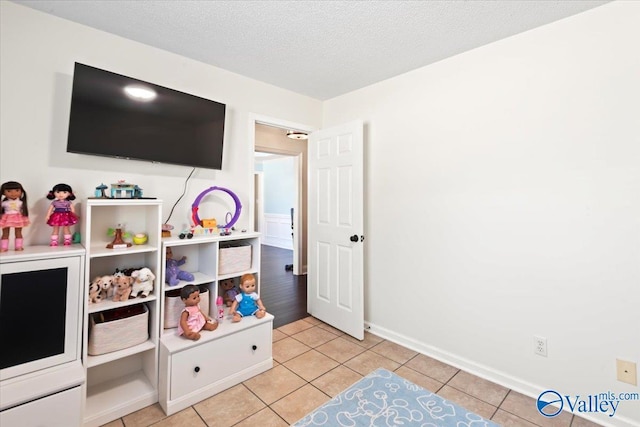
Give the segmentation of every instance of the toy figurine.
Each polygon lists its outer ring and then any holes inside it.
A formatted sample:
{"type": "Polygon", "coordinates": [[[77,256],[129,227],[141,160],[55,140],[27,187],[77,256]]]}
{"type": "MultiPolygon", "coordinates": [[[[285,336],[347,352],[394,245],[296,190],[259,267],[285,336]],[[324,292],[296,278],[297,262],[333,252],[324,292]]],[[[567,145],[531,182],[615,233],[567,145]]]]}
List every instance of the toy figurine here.
{"type": "Polygon", "coordinates": [[[201,310],[199,306],[200,298],[200,294],[199,287],[195,285],[190,284],[183,287],[180,294],[181,298],[185,305],[185,307],[181,313],[178,328],[178,334],[183,335],[187,338],[193,340],[198,340],[201,336],[199,332],[203,329],[210,331],[217,329],[218,323],[201,310]]]}
{"type": "Polygon", "coordinates": [[[235,285],[234,279],[230,278],[230,279],[221,280],[220,285],[222,289],[224,302],[227,307],[231,306],[236,296],[240,293],[235,285]]]}
{"type": "Polygon", "coordinates": [[[124,241],[124,237],[130,237],[129,233],[123,233],[123,224],[118,224],[115,229],[108,229],[108,236],[115,236],[112,242],[106,245],[106,248],[110,249],[114,249],[131,247],[132,243],[124,241]]]}
{"type": "Polygon", "coordinates": [[[141,269],[133,271],[130,276],[135,279],[134,280],[130,297],[132,298],[139,297],[144,298],[148,296],[153,290],[153,281],[155,280],[155,276],[150,269],[145,267],[141,269]]]}
{"type": "Polygon", "coordinates": [[[180,280],[189,281],[193,281],[194,277],[192,273],[187,272],[180,269],[179,266],[183,265],[186,261],[186,257],[184,256],[178,260],[174,259],[171,247],[166,247],[166,283],[172,286],[178,285],[180,280]]]}
{"type": "Polygon", "coordinates": [[[78,222],[78,218],[75,213],[75,209],[71,201],[75,200],[75,196],[70,186],[66,184],[61,183],[54,186],[52,190],[47,194],[47,199],[53,200],[48,210],[46,217],[47,224],[53,227],[53,232],[50,239],[50,246],[58,246],[58,233],[61,226],[63,229],[63,245],[70,246],[72,242],[72,235],[70,230],[70,226],[74,225],[78,222]]]}
{"type": "Polygon", "coordinates": [[[14,247],[16,251],[22,251],[23,247],[22,228],[28,226],[30,223],[28,215],[27,194],[20,183],[13,181],[9,181],[1,184],[0,192],[2,196],[1,203],[0,227],[2,228],[2,237],[0,243],[0,252],[8,252],[10,230],[13,226],[15,237],[15,245],[14,247]]]}
{"type": "Polygon", "coordinates": [[[233,316],[232,322],[239,322],[244,317],[254,315],[259,319],[263,318],[266,314],[266,310],[259,296],[255,291],[256,287],[256,280],[253,274],[248,273],[241,276],[239,289],[242,292],[236,296],[231,307],[230,312],[233,316]]]}

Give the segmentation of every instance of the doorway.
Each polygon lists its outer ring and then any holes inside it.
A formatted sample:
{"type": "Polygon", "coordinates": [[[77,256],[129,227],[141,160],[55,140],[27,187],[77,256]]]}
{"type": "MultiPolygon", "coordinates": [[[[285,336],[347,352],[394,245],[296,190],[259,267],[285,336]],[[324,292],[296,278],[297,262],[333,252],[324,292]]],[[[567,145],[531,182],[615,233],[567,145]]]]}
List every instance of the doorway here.
{"type": "Polygon", "coordinates": [[[306,201],[307,185],[307,141],[287,138],[287,130],[295,129],[308,133],[312,130],[307,126],[293,124],[275,119],[253,116],[251,120],[251,130],[250,134],[254,148],[254,196],[252,210],[255,230],[263,233],[263,244],[266,240],[264,234],[269,234],[269,239],[277,241],[275,246],[263,246],[261,253],[261,297],[267,309],[275,315],[274,328],[307,317],[307,238],[306,201]],[[295,193],[291,199],[294,215],[281,209],[278,215],[269,215],[269,224],[264,217],[264,207],[269,204],[265,200],[265,173],[255,166],[262,162],[282,162],[276,168],[292,168],[292,173],[295,177],[295,185],[286,188],[295,193]],[[284,248],[286,242],[293,250],[284,248]],[[292,263],[292,270],[286,267],[292,263]],[[267,227],[273,228],[267,233],[267,227]]]}
{"type": "MultiPolygon", "coordinates": [[[[293,226],[293,271],[294,275],[304,275],[307,271],[307,141],[290,139],[286,137],[287,130],[293,129],[309,133],[313,130],[308,126],[294,124],[277,119],[254,116],[251,119],[251,128],[250,137],[253,141],[254,150],[252,154],[255,172],[255,152],[260,152],[283,156],[292,156],[296,158],[297,186],[294,205],[293,226]]],[[[264,201],[257,200],[260,195],[259,175],[256,179],[255,191],[256,199],[252,200],[253,204],[250,208],[253,215],[252,220],[255,225],[259,220],[260,210],[264,205],[264,201]]]]}

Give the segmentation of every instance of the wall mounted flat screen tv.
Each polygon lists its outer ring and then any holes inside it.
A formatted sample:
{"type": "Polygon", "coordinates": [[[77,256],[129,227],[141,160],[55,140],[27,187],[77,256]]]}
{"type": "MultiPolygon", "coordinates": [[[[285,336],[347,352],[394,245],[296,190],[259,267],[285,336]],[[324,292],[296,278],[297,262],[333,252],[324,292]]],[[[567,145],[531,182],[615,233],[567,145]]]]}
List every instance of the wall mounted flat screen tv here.
{"type": "Polygon", "coordinates": [[[140,160],[220,170],[222,166],[225,114],[227,108],[224,104],[75,62],[67,148],[66,152],[140,160]]]}

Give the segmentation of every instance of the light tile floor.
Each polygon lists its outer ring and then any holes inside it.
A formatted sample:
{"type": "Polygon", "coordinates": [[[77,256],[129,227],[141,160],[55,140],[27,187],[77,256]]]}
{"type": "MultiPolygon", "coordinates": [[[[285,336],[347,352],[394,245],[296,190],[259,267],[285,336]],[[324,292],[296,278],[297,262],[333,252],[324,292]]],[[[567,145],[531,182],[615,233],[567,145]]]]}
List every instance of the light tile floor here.
{"type": "Polygon", "coordinates": [[[359,341],[312,317],[308,317],[273,330],[273,351],[274,367],[268,371],[196,404],[171,416],[167,417],[157,403],[107,424],[103,427],[170,427],[177,426],[200,427],[217,427],[238,426],[285,427],[301,418],[370,372],[380,367],[390,370],[433,392],[503,426],[524,427],[530,426],[553,427],[592,427],[598,425],[565,412],[556,418],[545,418],[537,413],[533,399],[366,332],[364,341],[359,341]]]}

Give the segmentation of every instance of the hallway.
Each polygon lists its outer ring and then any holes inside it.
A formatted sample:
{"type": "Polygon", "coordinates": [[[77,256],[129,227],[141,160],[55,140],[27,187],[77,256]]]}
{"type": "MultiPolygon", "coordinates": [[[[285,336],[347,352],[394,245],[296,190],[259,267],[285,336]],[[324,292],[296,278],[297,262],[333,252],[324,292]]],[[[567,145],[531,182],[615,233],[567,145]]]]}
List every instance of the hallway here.
{"type": "Polygon", "coordinates": [[[293,251],[266,245],[261,245],[261,254],[260,296],[268,312],[274,315],[274,330],[279,327],[307,317],[307,275],[293,275],[292,271],[286,271],[284,266],[293,262],[293,251]]]}

